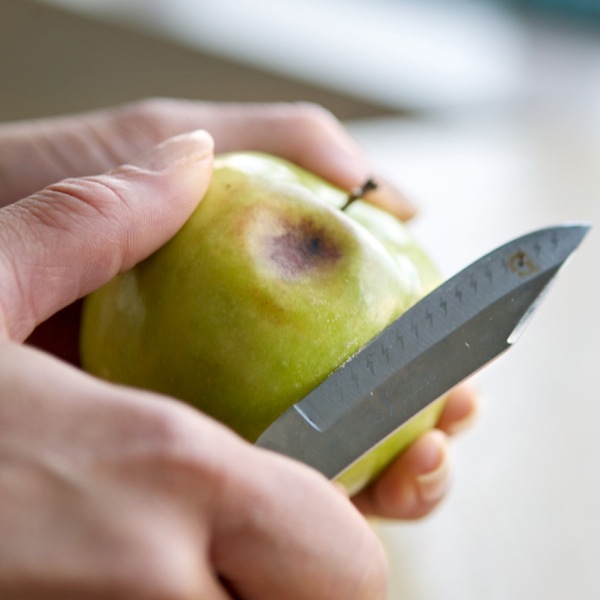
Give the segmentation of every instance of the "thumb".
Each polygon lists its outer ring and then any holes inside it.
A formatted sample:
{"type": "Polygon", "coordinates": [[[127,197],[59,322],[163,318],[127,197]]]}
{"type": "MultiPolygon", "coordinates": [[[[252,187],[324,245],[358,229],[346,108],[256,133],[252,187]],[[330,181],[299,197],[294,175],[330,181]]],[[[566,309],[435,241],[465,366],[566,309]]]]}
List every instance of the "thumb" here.
{"type": "Polygon", "coordinates": [[[205,131],[197,131],[169,139],[132,162],[99,176],[62,180],[27,198],[0,210],[0,326],[9,338],[21,341],[40,323],[57,311],[109,281],[112,277],[142,260],[169,240],[187,220],[206,191],[212,171],[213,140],[205,131]]]}

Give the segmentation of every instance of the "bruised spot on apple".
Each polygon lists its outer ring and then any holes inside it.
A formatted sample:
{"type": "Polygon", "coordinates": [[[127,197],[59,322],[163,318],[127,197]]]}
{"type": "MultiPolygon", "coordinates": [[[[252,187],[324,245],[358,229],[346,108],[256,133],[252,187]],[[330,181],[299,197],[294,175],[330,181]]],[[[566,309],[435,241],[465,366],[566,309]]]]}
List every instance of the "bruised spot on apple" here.
{"type": "Polygon", "coordinates": [[[282,277],[291,278],[307,270],[320,269],[326,266],[331,267],[341,258],[342,252],[328,231],[322,226],[317,225],[313,219],[305,218],[296,223],[284,223],[284,232],[269,239],[268,244],[270,252],[270,257],[280,270],[282,277]]]}
{"type": "MultiPolygon", "coordinates": [[[[281,159],[263,154],[244,152],[216,157],[210,187],[189,221],[161,250],[86,298],[82,319],[81,338],[82,365],[89,371],[108,380],[158,391],[186,401],[226,424],[253,443],[269,424],[326,378],[334,370],[437,284],[441,278],[431,261],[398,219],[359,199],[347,206],[348,193],[281,159]]],[[[343,475],[341,479],[352,493],[376,477],[391,459],[423,431],[435,425],[442,405],[438,403],[425,411],[343,475]]]]}

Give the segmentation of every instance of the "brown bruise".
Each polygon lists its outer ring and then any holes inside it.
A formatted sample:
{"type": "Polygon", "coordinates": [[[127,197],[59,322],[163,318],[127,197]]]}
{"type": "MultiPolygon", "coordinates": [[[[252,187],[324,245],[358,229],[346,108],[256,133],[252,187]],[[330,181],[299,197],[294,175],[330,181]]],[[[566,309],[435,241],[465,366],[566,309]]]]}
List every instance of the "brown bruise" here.
{"type": "Polygon", "coordinates": [[[309,271],[329,267],[338,262],[343,255],[339,245],[327,229],[310,218],[304,218],[297,223],[285,225],[285,231],[279,235],[274,235],[269,241],[269,258],[276,266],[283,277],[292,279],[309,271]]]}

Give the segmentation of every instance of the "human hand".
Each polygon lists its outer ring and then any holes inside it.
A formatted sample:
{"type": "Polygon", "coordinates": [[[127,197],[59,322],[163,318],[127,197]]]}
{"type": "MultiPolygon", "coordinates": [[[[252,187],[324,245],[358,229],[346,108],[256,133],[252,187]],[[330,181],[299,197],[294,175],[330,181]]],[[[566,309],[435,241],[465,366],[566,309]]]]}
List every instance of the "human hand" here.
{"type": "Polygon", "coordinates": [[[0,346],[0,502],[0,597],[4,600],[196,600],[254,599],[259,600],[329,600],[336,597],[358,600],[378,600],[385,596],[386,564],[382,548],[360,514],[324,477],[299,463],[249,445],[222,426],[183,404],[162,397],[102,383],[69,365],[35,349],[5,341],[0,346]]]}
{"type": "MultiPolygon", "coordinates": [[[[74,116],[10,124],[0,126],[0,206],[11,203],[63,178],[93,175],[113,168],[132,159],[167,138],[196,129],[205,129],[215,139],[215,154],[239,150],[263,151],[280,156],[298,164],[345,189],[351,190],[363,184],[373,173],[360,148],[331,114],[316,105],[306,104],[262,104],[208,103],[171,99],[151,99],[110,109],[74,116]]],[[[405,220],[415,215],[415,208],[407,198],[378,175],[379,188],[369,194],[369,200],[405,220]]]]}
{"type": "Polygon", "coordinates": [[[182,403],[157,395],[105,383],[48,354],[19,343],[42,320],[153,252],[185,222],[209,183],[212,159],[211,138],[200,132],[174,138],[135,161],[103,175],[62,181],[0,210],[0,504],[0,598],[13,599],[109,600],[224,600],[228,598],[314,600],[337,597],[364,600],[383,598],[385,591],[385,556],[377,539],[353,505],[327,479],[300,463],[252,446],[221,425],[182,403]]]}
{"type": "MultiPolygon", "coordinates": [[[[358,147],[336,120],[323,110],[310,105],[223,105],[170,100],[151,100],[97,113],[33,123],[11,125],[0,131],[0,188],[5,204],[65,176],[80,176],[99,172],[126,161],[165,138],[198,127],[205,127],[216,137],[216,152],[244,149],[260,150],[280,155],[316,172],[344,188],[351,189],[373,174],[370,165],[358,147]]],[[[471,421],[476,409],[476,395],[471,386],[460,386],[449,397],[436,431],[427,434],[406,451],[376,484],[353,500],[366,513],[396,518],[412,518],[426,515],[444,495],[449,479],[448,441],[446,436],[463,428],[471,421]]],[[[36,330],[34,343],[77,362],[77,303],[36,330]],[[72,329],[70,337],[64,331],[72,329]]],[[[411,217],[415,209],[387,183],[368,198],[404,219],[411,217]]]]}

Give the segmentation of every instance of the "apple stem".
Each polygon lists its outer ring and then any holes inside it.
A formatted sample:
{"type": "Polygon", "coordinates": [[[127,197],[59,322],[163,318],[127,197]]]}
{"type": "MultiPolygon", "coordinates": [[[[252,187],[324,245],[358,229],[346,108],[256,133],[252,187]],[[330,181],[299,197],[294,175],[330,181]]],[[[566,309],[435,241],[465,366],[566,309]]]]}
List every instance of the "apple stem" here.
{"type": "Polygon", "coordinates": [[[372,178],[368,178],[362,185],[357,187],[350,191],[350,192],[345,203],[341,208],[342,211],[344,211],[356,200],[362,197],[369,192],[377,189],[378,185],[376,181],[372,178]]]}

